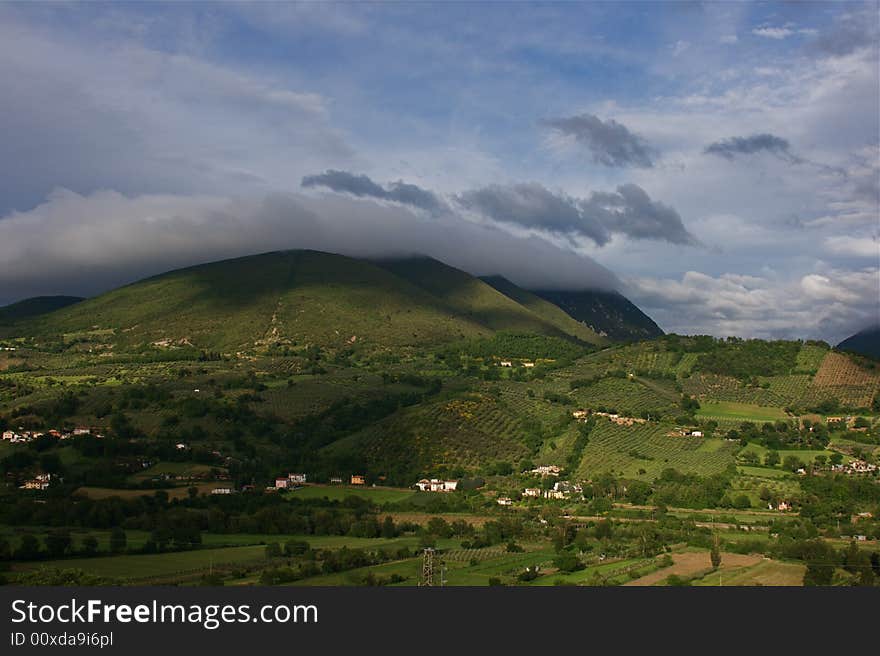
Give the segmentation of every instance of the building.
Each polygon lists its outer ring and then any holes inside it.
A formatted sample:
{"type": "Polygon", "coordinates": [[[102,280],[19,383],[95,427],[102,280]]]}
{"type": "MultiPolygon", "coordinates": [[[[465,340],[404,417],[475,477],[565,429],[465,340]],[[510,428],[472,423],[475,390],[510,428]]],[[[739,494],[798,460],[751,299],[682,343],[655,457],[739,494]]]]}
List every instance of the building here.
{"type": "Polygon", "coordinates": [[[511,498],[507,497],[500,497],[496,499],[496,503],[499,505],[504,506],[511,506],[513,502],[511,498]]]}
{"type": "Polygon", "coordinates": [[[275,483],[275,489],[286,489],[290,486],[290,482],[288,478],[276,478],[275,483]]]}
{"type": "Polygon", "coordinates": [[[3,440],[12,441],[16,438],[16,434],[12,431],[7,430],[2,433],[2,438],[3,440]]]}
{"type": "Polygon", "coordinates": [[[223,487],[219,488],[215,488],[211,490],[211,495],[225,495],[232,494],[232,489],[228,487],[223,487]]]}
{"type": "Polygon", "coordinates": [[[535,366],[536,365],[532,362],[524,362],[523,361],[522,366],[526,368],[531,368],[535,366]]]}
{"type": "Polygon", "coordinates": [[[365,475],[352,475],[350,479],[350,485],[366,485],[365,475]]]}
{"type": "Polygon", "coordinates": [[[526,488],[523,492],[523,497],[528,497],[539,498],[542,491],[538,488],[526,488]]]}
{"type": "Polygon", "coordinates": [[[77,436],[82,435],[87,435],[91,433],[91,428],[85,427],[78,427],[73,430],[73,435],[77,436]]]}
{"type": "Polygon", "coordinates": [[[689,432],[689,435],[693,437],[703,437],[703,432],[699,430],[694,430],[689,432]]]}
{"type": "Polygon", "coordinates": [[[342,484],[344,480],[340,477],[332,477],[328,480],[330,484],[342,484]]]}
{"type": "Polygon", "coordinates": [[[421,491],[440,492],[451,492],[457,490],[458,480],[422,479],[414,485],[421,491]]]}
{"type": "Polygon", "coordinates": [[[307,475],[304,473],[291,473],[287,476],[289,481],[294,484],[299,484],[306,483],[307,479],[307,475]]]}
{"type": "Polygon", "coordinates": [[[572,412],[572,416],[576,419],[581,419],[585,418],[590,415],[590,411],[588,410],[576,410],[572,412]]]}
{"type": "Polygon", "coordinates": [[[512,367],[513,365],[514,364],[510,361],[501,361],[500,364],[501,367],[512,367]]]}
{"type": "Polygon", "coordinates": [[[32,490],[44,490],[49,487],[52,477],[51,473],[46,473],[44,474],[38,474],[33,478],[26,481],[21,487],[21,489],[32,490]]]}
{"type": "Polygon", "coordinates": [[[534,469],[530,471],[530,473],[542,476],[559,476],[562,470],[559,466],[553,465],[546,465],[542,466],[539,466],[534,469]]]}

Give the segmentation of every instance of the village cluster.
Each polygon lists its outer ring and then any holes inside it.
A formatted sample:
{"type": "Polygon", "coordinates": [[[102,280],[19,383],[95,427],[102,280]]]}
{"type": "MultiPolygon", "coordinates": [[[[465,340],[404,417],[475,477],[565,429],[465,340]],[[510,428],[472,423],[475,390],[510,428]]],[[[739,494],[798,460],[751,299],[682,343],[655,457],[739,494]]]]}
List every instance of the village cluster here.
{"type": "Polygon", "coordinates": [[[2,440],[14,443],[23,443],[30,442],[46,435],[57,439],[64,440],[83,435],[91,435],[97,438],[103,438],[103,435],[91,428],[87,427],[78,427],[71,430],[61,430],[51,429],[45,432],[20,430],[20,431],[7,430],[2,433],[2,440]]]}

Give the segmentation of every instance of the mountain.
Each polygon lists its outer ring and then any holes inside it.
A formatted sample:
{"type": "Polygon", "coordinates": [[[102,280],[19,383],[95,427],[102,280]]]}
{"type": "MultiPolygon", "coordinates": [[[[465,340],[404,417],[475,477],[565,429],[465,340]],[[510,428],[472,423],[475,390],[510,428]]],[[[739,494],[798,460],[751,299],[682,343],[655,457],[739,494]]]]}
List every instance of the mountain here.
{"type": "Polygon", "coordinates": [[[506,296],[554,325],[564,332],[581,340],[591,343],[602,343],[607,341],[595,331],[571,317],[559,307],[533,293],[519,287],[502,276],[487,276],[480,279],[506,296]]]}
{"type": "Polygon", "coordinates": [[[836,347],[838,350],[851,352],[880,360],[880,325],[867,328],[841,341],[836,347]]]}
{"type": "Polygon", "coordinates": [[[49,313],[85,300],[81,297],[67,296],[40,296],[22,300],[0,308],[0,324],[4,324],[49,313]]]}
{"type": "Polygon", "coordinates": [[[294,346],[317,345],[334,348],[354,344],[376,347],[421,346],[492,335],[500,331],[539,334],[604,345],[605,340],[531,295],[510,285],[509,293],[521,297],[525,305],[474,276],[429,258],[410,258],[375,262],[316,251],[303,250],[268,253],[189,267],[142,280],[45,315],[34,316],[4,330],[4,334],[24,333],[49,339],[65,334],[66,339],[92,340],[115,350],[186,346],[222,352],[241,351],[276,343],[294,346]]]}
{"type": "Polygon", "coordinates": [[[477,321],[493,330],[542,334],[563,337],[574,337],[581,341],[598,345],[607,342],[604,338],[574,321],[558,308],[540,299],[500,277],[488,278],[478,278],[429,257],[409,258],[379,261],[378,264],[389,271],[441,299],[454,315],[477,321]]]}
{"type": "Polygon", "coordinates": [[[585,290],[581,291],[533,290],[534,294],[564,310],[567,314],[599,334],[608,337],[611,341],[622,342],[630,342],[653,338],[664,334],[657,324],[624,296],[615,291],[585,290]]]}

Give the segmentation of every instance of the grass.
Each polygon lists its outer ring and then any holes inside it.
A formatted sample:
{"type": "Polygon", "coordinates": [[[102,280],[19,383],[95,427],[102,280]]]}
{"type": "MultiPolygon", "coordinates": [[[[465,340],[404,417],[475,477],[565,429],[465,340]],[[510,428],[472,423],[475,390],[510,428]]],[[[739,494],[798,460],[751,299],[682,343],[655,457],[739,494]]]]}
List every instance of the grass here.
{"type": "Polygon", "coordinates": [[[15,569],[32,569],[43,566],[62,569],[81,569],[85,572],[105,577],[135,580],[201,571],[216,566],[258,562],[265,558],[265,546],[247,546],[197,550],[156,554],[107,556],[102,557],[39,561],[17,564],[15,569]]]}
{"type": "Polygon", "coordinates": [[[765,560],[752,566],[740,568],[732,571],[722,569],[720,573],[716,572],[708,574],[700,579],[691,583],[696,586],[801,586],[806,568],[803,564],[783,562],[775,560],[765,560]]]}
{"type": "Polygon", "coordinates": [[[663,470],[671,467],[683,472],[707,475],[723,471],[729,464],[734,462],[734,454],[738,446],[725,440],[669,436],[671,426],[651,423],[635,425],[631,427],[617,425],[607,421],[599,421],[593,431],[577,472],[578,477],[588,478],[608,472],[649,481],[658,477],[663,470]]]}
{"type": "Polygon", "coordinates": [[[788,418],[785,412],[780,408],[755,405],[751,404],[725,401],[712,402],[704,401],[695,415],[705,419],[713,419],[717,418],[756,422],[772,422],[778,420],[784,420],[788,418]]]}
{"type": "MultiPolygon", "coordinates": [[[[83,486],[74,491],[75,495],[85,496],[91,499],[104,499],[114,497],[118,497],[122,499],[129,499],[155,495],[158,489],[121,489],[87,486],[83,486]]],[[[161,488],[168,495],[169,499],[179,499],[186,498],[189,494],[189,487],[196,487],[199,494],[209,494],[214,488],[229,487],[229,483],[215,482],[167,488],[161,488]]]]}
{"type": "Polygon", "coordinates": [[[393,503],[411,498],[416,492],[412,490],[393,488],[353,486],[328,486],[309,485],[284,493],[284,497],[288,499],[317,499],[324,498],[341,501],[350,496],[359,497],[380,505],[388,503],[393,503]]]}

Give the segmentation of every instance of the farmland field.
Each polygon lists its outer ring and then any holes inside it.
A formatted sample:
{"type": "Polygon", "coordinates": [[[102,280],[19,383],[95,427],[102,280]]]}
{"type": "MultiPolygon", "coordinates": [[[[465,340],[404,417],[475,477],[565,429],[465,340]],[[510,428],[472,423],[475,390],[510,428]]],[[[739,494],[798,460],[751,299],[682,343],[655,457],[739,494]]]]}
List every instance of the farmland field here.
{"type": "Polygon", "coordinates": [[[771,422],[777,420],[784,420],[789,417],[783,410],[777,407],[760,406],[745,403],[729,402],[712,402],[704,401],[697,412],[697,416],[707,419],[714,419],[761,422],[771,422]]]}
{"type": "Polygon", "coordinates": [[[282,493],[286,499],[318,499],[325,498],[340,501],[350,496],[356,496],[378,504],[392,503],[412,497],[417,491],[390,488],[355,486],[341,486],[307,485],[302,487],[282,493]]]}
{"type": "Polygon", "coordinates": [[[656,424],[643,424],[630,427],[617,425],[607,421],[599,420],[591,435],[578,471],[578,476],[589,477],[608,472],[646,480],[653,480],[666,468],[673,466],[681,471],[705,475],[720,472],[732,462],[738,445],[724,440],[674,436],[667,435],[670,427],[656,424]]]}

